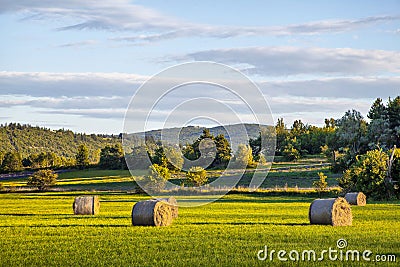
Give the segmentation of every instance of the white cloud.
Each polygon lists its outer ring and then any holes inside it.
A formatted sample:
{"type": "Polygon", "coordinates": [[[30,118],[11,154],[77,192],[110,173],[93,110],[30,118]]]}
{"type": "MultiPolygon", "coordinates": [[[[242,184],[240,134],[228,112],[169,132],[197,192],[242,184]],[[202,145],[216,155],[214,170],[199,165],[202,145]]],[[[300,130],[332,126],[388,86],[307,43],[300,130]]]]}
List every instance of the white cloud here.
{"type": "Polygon", "coordinates": [[[384,74],[388,72],[400,73],[400,52],[395,51],[377,50],[366,50],[346,48],[310,48],[288,47],[247,47],[243,48],[219,49],[202,51],[191,53],[173,58],[170,60],[190,60],[205,61],[210,60],[227,64],[247,64],[246,72],[257,74],[264,76],[287,75],[308,74],[318,74],[341,75],[350,76],[364,74],[384,74]]]}
{"type": "Polygon", "coordinates": [[[60,19],[65,26],[60,26],[60,30],[100,29],[110,31],[125,31],[136,32],[133,36],[114,37],[110,39],[141,43],[152,42],[183,37],[200,37],[227,38],[241,36],[278,36],[301,35],[313,35],[327,33],[336,33],[350,31],[367,26],[400,20],[400,16],[384,15],[353,19],[339,19],[315,21],[304,23],[279,26],[268,25],[258,26],[234,26],[214,25],[194,23],[163,14],[155,10],[140,5],[134,4],[127,0],[110,0],[100,1],[92,0],[80,1],[76,0],[62,1],[56,1],[48,0],[42,1],[26,0],[22,1],[6,0],[1,3],[0,13],[17,12],[24,14],[24,20],[55,18],[60,19]]]}
{"type": "Polygon", "coordinates": [[[148,77],[138,75],[122,73],[60,73],[38,72],[12,72],[2,71],[0,74],[0,87],[2,95],[28,95],[38,97],[57,97],[64,96],[68,97],[85,96],[131,96],[135,91],[148,77]]]}

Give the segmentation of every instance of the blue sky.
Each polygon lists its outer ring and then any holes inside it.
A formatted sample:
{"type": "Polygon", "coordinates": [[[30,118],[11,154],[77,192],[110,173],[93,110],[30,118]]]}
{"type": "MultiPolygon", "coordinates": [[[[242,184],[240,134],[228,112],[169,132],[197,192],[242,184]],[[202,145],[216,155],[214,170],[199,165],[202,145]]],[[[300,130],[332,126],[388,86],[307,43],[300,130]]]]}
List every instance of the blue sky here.
{"type": "MultiPolygon", "coordinates": [[[[140,85],[153,75],[174,64],[195,61],[214,61],[238,68],[255,81],[268,101],[275,119],[283,117],[289,126],[295,119],[301,119],[307,123],[321,125],[326,117],[340,118],[347,109],[355,108],[365,115],[375,97],[386,99],[400,94],[400,1],[201,1],[197,3],[186,1],[130,1],[126,0],[84,1],[6,1],[0,4],[0,28],[3,36],[0,45],[0,123],[11,122],[27,123],[54,128],[69,128],[77,132],[118,133],[122,131],[123,119],[129,100],[140,85]]],[[[163,126],[161,121],[153,124],[163,126]]]]}

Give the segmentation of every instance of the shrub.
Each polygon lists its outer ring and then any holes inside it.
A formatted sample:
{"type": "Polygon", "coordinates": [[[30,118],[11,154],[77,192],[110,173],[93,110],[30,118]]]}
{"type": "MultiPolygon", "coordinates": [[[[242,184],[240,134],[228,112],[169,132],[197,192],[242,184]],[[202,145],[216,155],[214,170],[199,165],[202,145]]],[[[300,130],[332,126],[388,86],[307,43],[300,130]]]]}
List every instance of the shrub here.
{"type": "Polygon", "coordinates": [[[208,182],[207,174],[206,170],[205,170],[201,167],[197,166],[195,166],[190,168],[186,175],[188,183],[191,185],[199,186],[203,185],[208,182]]]}
{"type": "Polygon", "coordinates": [[[28,178],[28,182],[27,185],[37,187],[39,191],[43,191],[47,189],[48,187],[53,185],[57,183],[56,182],[58,175],[51,170],[40,170],[36,172],[33,175],[28,178]]]}
{"type": "Polygon", "coordinates": [[[168,179],[170,179],[171,175],[167,167],[160,166],[157,164],[153,164],[149,167],[148,171],[148,175],[145,176],[145,182],[144,184],[146,188],[152,191],[161,191],[165,186],[168,179]]]}
{"type": "Polygon", "coordinates": [[[313,182],[313,185],[316,189],[319,195],[324,191],[327,189],[328,183],[326,181],[327,176],[322,172],[320,172],[318,173],[319,177],[319,180],[313,182]]]}

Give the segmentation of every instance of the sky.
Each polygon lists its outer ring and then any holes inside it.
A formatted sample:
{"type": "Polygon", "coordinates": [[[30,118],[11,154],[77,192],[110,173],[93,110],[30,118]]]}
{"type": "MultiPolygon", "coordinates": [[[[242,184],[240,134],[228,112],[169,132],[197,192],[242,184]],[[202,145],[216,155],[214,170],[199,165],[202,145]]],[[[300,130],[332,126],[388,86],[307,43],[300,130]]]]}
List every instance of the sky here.
{"type": "MultiPolygon", "coordinates": [[[[141,86],[155,75],[172,66],[188,62],[207,61],[221,63],[239,70],[256,84],[269,105],[274,122],[282,116],[289,127],[296,118],[313,125],[323,125],[325,118],[340,118],[349,109],[359,110],[365,117],[373,101],[379,96],[385,101],[400,94],[400,1],[207,1],[147,1],[111,0],[64,1],[2,0],[0,4],[0,29],[2,37],[0,44],[0,123],[18,122],[58,129],[65,128],[78,132],[95,133],[119,133],[123,131],[124,117],[130,101],[141,86]]],[[[201,91],[225,103],[239,101],[209,87],[203,90],[195,86],[189,86],[180,92],[189,100],[201,96],[195,93],[201,91]]],[[[178,104],[175,93],[164,97],[157,110],[168,114],[178,104]]],[[[199,117],[204,109],[198,105],[187,105],[186,109],[179,112],[199,117]]],[[[161,128],[165,123],[164,119],[155,116],[150,128],[161,128]]],[[[197,123],[213,126],[210,120],[197,120],[197,123]]],[[[195,119],[183,123],[196,123],[195,119]]]]}

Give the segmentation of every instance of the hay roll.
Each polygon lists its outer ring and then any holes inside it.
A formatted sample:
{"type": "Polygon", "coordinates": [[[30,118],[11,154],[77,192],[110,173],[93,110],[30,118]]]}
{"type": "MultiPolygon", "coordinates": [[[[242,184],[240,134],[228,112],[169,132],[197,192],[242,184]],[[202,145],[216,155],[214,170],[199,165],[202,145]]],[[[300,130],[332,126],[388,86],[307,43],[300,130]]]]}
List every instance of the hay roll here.
{"type": "Polygon", "coordinates": [[[352,225],[352,215],[351,208],[347,201],[343,198],[339,197],[340,198],[321,199],[317,199],[312,202],[310,206],[309,213],[309,219],[311,224],[317,224],[337,226],[348,226],[352,225]]]}
{"type": "Polygon", "coordinates": [[[164,201],[170,204],[171,206],[173,220],[174,219],[178,217],[178,204],[176,199],[174,198],[176,197],[171,197],[167,198],[159,198],[155,200],[164,201]]]}
{"type": "Polygon", "coordinates": [[[99,213],[100,208],[100,204],[98,196],[83,196],[81,197],[76,197],[74,201],[73,206],[74,214],[77,215],[95,215],[99,213]]]}
{"type": "Polygon", "coordinates": [[[155,199],[149,200],[137,202],[133,207],[132,212],[132,225],[149,226],[169,226],[172,222],[172,211],[171,206],[169,203],[155,199]]]}
{"type": "Polygon", "coordinates": [[[350,205],[366,206],[366,196],[361,192],[350,192],[352,193],[347,193],[345,196],[345,198],[350,205]]]}

